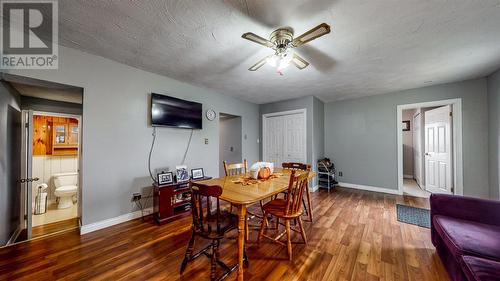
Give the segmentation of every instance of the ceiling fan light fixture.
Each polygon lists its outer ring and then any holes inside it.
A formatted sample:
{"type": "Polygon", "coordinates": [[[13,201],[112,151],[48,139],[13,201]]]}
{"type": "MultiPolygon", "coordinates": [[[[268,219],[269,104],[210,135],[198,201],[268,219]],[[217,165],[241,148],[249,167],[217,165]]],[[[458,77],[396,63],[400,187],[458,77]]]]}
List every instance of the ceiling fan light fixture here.
{"type": "Polygon", "coordinates": [[[307,67],[310,64],[291,49],[296,48],[324,35],[330,33],[330,27],[327,23],[322,23],[299,36],[299,37],[294,38],[294,33],[292,28],[288,27],[279,28],[272,32],[269,40],[263,38],[253,33],[249,32],[242,35],[242,38],[272,49],[276,52],[274,54],[262,59],[248,69],[251,71],[256,71],[265,64],[267,64],[276,69],[279,74],[283,75],[282,70],[286,68],[291,64],[301,70],[307,67]]]}

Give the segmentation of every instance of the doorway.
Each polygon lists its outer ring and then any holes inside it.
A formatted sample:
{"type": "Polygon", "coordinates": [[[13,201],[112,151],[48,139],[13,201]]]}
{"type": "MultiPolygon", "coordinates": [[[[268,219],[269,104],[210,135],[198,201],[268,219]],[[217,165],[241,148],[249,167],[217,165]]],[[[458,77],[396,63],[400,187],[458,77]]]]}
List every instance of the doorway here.
{"type": "Polygon", "coordinates": [[[228,163],[242,163],[242,120],[241,116],[237,116],[229,114],[221,113],[219,115],[219,130],[220,134],[219,143],[219,176],[225,176],[225,172],[223,162],[224,160],[228,163]]]}
{"type": "Polygon", "coordinates": [[[398,169],[398,187],[399,193],[418,197],[429,197],[431,193],[462,194],[463,190],[462,167],[462,138],[461,99],[455,99],[414,104],[398,105],[397,110],[398,129],[397,133],[398,169]]]}
{"type": "MultiPolygon", "coordinates": [[[[10,97],[16,104],[19,122],[15,122],[7,132],[6,137],[11,140],[12,152],[17,151],[6,164],[12,181],[5,187],[13,193],[12,198],[16,198],[16,215],[11,216],[10,221],[14,230],[9,235],[8,241],[0,245],[8,245],[43,236],[78,228],[80,224],[81,215],[82,181],[82,134],[83,88],[9,74],[0,73],[2,86],[0,95],[10,97]]],[[[4,207],[4,202],[0,200],[0,209],[4,207]]]]}
{"type": "Polygon", "coordinates": [[[79,176],[78,172],[81,116],[76,115],[41,112],[33,112],[31,137],[32,147],[31,159],[32,171],[32,205],[32,234],[33,238],[78,227],[78,194],[80,193],[78,181],[79,176]]]}

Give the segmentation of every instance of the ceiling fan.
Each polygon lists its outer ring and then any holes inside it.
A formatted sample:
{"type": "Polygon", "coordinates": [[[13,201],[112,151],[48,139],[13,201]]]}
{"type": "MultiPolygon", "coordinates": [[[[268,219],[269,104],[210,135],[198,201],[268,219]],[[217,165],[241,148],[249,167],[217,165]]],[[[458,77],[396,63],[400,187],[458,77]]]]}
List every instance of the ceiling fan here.
{"type": "Polygon", "coordinates": [[[267,63],[276,69],[279,74],[283,76],[283,70],[291,64],[295,65],[299,70],[306,68],[309,64],[308,62],[292,50],[317,38],[330,33],[330,25],[323,23],[295,38],[293,36],[293,29],[288,27],[280,28],[272,32],[268,40],[250,32],[243,34],[242,38],[246,39],[272,49],[276,52],[262,59],[248,69],[248,70],[253,71],[257,70],[267,63]]]}

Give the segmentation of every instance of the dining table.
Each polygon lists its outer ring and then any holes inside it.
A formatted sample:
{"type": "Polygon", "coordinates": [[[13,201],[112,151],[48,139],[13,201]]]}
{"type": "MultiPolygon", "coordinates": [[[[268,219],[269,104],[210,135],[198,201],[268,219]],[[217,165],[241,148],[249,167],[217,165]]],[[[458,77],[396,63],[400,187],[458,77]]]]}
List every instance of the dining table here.
{"type": "MultiPolygon", "coordinates": [[[[271,197],[287,190],[289,185],[291,170],[288,169],[274,168],[273,174],[268,180],[257,180],[249,181],[250,173],[228,176],[201,181],[200,183],[211,185],[217,185],[221,186],[223,191],[219,198],[230,203],[237,208],[238,222],[238,263],[237,280],[243,280],[244,272],[243,262],[244,258],[245,238],[245,222],[247,214],[247,208],[252,205],[260,201],[271,197]]],[[[309,171],[297,170],[296,173],[309,173],[309,180],[316,176],[315,172],[309,171]]]]}

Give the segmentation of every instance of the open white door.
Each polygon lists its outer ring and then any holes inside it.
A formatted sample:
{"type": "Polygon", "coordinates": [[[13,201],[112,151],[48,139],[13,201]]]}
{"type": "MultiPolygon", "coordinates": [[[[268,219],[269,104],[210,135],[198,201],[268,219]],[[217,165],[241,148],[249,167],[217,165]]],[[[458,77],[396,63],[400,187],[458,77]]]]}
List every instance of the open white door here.
{"type": "Polygon", "coordinates": [[[448,105],[431,110],[425,112],[424,122],[425,122],[425,182],[425,187],[428,192],[453,194],[452,155],[452,128],[451,124],[452,120],[451,107],[452,106],[448,105]]]}
{"type": "Polygon", "coordinates": [[[32,238],[32,181],[39,179],[32,179],[32,159],[33,117],[33,110],[27,110],[23,112],[23,124],[24,126],[22,136],[22,142],[23,146],[22,148],[21,165],[22,163],[21,170],[22,176],[21,180],[22,186],[21,198],[22,212],[23,228],[26,229],[26,236],[28,240],[32,238]]]}

